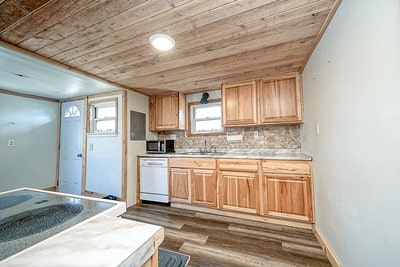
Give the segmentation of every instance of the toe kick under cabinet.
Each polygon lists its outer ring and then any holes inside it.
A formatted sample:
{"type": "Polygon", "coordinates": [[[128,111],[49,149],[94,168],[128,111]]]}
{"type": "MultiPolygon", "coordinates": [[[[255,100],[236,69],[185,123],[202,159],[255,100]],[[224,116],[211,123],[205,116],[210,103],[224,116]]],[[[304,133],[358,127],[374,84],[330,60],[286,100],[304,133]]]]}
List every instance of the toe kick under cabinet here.
{"type": "Polygon", "coordinates": [[[198,205],[215,209],[248,214],[254,214],[273,218],[286,219],[307,222],[313,222],[313,192],[311,167],[311,161],[301,160],[269,160],[216,158],[178,158],[174,157],[169,159],[170,172],[170,201],[198,205]]]}

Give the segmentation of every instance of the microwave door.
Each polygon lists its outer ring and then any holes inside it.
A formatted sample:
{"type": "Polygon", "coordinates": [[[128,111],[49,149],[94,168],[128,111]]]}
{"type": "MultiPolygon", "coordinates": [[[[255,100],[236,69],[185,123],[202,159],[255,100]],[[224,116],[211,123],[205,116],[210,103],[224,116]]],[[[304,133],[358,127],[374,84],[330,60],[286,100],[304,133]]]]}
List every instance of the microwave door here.
{"type": "Polygon", "coordinates": [[[158,152],[160,148],[159,145],[160,147],[160,143],[157,141],[151,141],[147,142],[147,151],[152,152],[158,152]]]}

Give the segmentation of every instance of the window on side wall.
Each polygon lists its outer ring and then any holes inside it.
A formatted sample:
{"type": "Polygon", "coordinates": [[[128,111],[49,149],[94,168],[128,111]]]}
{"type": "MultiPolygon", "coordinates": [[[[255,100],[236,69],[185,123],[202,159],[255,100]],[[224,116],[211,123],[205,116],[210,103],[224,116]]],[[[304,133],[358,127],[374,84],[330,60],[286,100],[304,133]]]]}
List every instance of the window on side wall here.
{"type": "Polygon", "coordinates": [[[92,102],[90,105],[90,112],[91,112],[90,116],[91,120],[90,127],[90,133],[95,134],[115,134],[117,131],[117,120],[118,116],[117,111],[117,99],[106,99],[108,100],[92,102]]]}
{"type": "Polygon", "coordinates": [[[221,100],[212,100],[207,104],[201,104],[197,102],[189,103],[190,121],[189,120],[190,130],[189,135],[217,135],[224,134],[224,129],[222,123],[222,105],[221,100]]]}

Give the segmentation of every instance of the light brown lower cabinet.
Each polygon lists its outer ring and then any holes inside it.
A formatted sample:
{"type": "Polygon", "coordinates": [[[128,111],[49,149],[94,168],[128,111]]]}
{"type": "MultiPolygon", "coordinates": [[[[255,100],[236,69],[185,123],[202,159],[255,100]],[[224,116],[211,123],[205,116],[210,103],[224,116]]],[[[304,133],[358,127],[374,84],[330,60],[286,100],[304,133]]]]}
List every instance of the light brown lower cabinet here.
{"type": "Polygon", "coordinates": [[[264,214],[271,216],[313,222],[313,197],[312,186],[311,165],[311,161],[272,160],[263,160],[262,163],[264,200],[263,209],[264,214]]]}
{"type": "Polygon", "coordinates": [[[190,203],[191,190],[190,183],[190,170],[186,169],[176,168],[170,168],[170,201],[173,202],[183,202],[190,203]]]}
{"type": "Polygon", "coordinates": [[[309,221],[313,221],[312,202],[311,177],[307,176],[299,176],[295,175],[291,176],[287,175],[286,176],[264,175],[265,190],[264,199],[264,213],[271,216],[283,217],[293,219],[309,221]]]}
{"type": "Polygon", "coordinates": [[[220,172],[221,188],[221,194],[222,198],[221,203],[221,208],[244,212],[254,213],[258,213],[258,204],[259,200],[258,191],[258,173],[242,172],[222,171],[220,172]]]}
{"type": "Polygon", "coordinates": [[[217,207],[217,191],[216,193],[217,185],[217,178],[215,170],[207,170],[195,169],[191,171],[192,191],[192,195],[191,197],[192,203],[208,205],[213,207],[217,207]]]}
{"type": "Polygon", "coordinates": [[[202,204],[213,207],[217,207],[217,185],[216,164],[216,160],[212,158],[169,158],[170,174],[170,202],[184,202],[189,203],[202,204]]]}
{"type": "Polygon", "coordinates": [[[196,158],[171,158],[169,162],[170,166],[170,201],[204,205],[209,207],[234,211],[257,214],[265,216],[308,222],[313,222],[313,199],[311,165],[311,161],[277,160],[222,159],[196,158]]]}
{"type": "Polygon", "coordinates": [[[259,213],[259,160],[235,159],[219,159],[218,162],[220,193],[220,203],[219,208],[251,213],[259,213]]]}

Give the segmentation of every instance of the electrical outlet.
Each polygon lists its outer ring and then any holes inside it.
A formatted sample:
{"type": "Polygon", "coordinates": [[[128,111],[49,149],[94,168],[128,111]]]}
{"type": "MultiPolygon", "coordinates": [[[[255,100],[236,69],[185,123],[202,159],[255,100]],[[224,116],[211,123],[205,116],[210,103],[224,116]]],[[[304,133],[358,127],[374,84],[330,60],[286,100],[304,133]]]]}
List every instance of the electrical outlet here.
{"type": "Polygon", "coordinates": [[[319,123],[316,123],[315,126],[315,134],[318,135],[320,134],[320,127],[319,123]]]}
{"type": "Polygon", "coordinates": [[[254,131],[254,138],[258,138],[259,136],[259,135],[258,131],[254,131]]]}
{"type": "Polygon", "coordinates": [[[91,150],[92,152],[93,148],[93,144],[89,144],[89,150],[91,150]]]}
{"type": "Polygon", "coordinates": [[[8,140],[8,147],[14,147],[15,145],[15,140],[8,140]]]}

